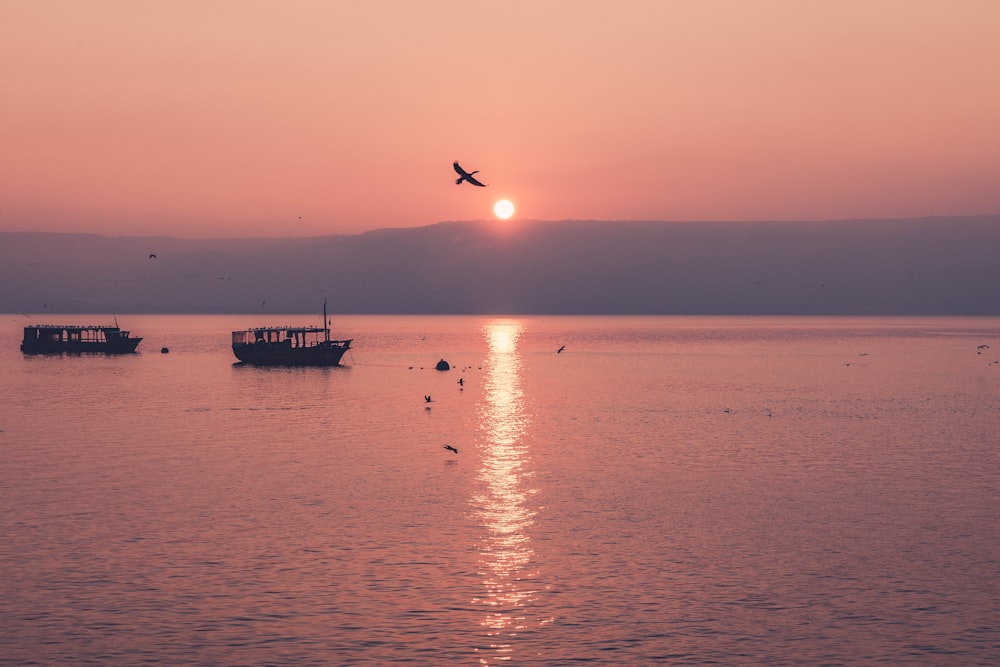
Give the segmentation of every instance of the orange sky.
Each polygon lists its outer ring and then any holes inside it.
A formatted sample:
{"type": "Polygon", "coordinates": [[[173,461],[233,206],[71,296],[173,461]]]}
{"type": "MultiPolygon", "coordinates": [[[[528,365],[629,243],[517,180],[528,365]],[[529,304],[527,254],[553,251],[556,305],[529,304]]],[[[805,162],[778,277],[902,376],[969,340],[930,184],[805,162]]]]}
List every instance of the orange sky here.
{"type": "Polygon", "coordinates": [[[510,197],[522,219],[809,219],[1000,213],[1000,3],[993,0],[754,0],[544,0],[492,2],[444,0],[360,2],[158,1],[0,1],[0,231],[62,231],[199,237],[320,235],[491,217],[495,200],[510,197]],[[453,159],[479,171],[486,189],[454,185],[453,159]]]}

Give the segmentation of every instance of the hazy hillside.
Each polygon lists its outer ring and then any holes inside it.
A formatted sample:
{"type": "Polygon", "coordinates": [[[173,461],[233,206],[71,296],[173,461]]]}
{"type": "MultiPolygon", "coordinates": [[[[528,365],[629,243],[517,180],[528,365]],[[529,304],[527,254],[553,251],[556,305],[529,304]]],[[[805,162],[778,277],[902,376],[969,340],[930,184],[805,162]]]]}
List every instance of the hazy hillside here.
{"type": "Polygon", "coordinates": [[[315,312],[327,296],[331,313],[694,314],[899,314],[1000,315],[1000,216],[968,218],[815,222],[717,222],[681,223],[576,221],[520,223],[499,231],[496,223],[443,223],[421,228],[380,230],[359,235],[288,239],[193,240],[161,237],[126,237],[33,233],[0,233],[0,311],[34,313],[274,313],[315,312]]]}

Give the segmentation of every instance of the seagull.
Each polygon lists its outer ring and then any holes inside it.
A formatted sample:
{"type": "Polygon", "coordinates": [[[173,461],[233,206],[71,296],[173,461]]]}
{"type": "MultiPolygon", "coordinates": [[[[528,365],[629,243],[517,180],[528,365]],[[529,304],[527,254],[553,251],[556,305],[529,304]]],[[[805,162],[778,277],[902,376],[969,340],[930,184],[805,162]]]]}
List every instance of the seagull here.
{"type": "Polygon", "coordinates": [[[457,382],[458,384],[463,385],[464,385],[464,378],[460,378],[457,382]]]}
{"type": "Polygon", "coordinates": [[[454,446],[445,444],[447,445],[443,445],[443,448],[450,451],[455,453],[456,455],[459,451],[454,446]]]}
{"type": "Polygon", "coordinates": [[[565,348],[567,346],[563,345],[557,350],[557,354],[561,353],[565,348]]]}
{"type": "Polygon", "coordinates": [[[428,403],[432,402],[431,396],[429,395],[425,395],[424,398],[425,402],[428,403]]]}
{"type": "Polygon", "coordinates": [[[482,187],[486,187],[486,185],[477,180],[474,176],[479,171],[466,172],[456,160],[453,164],[454,170],[461,176],[456,180],[456,184],[460,185],[463,181],[467,181],[472,185],[482,187]]]}
{"type": "Polygon", "coordinates": [[[149,254],[149,259],[156,259],[158,255],[150,253],[152,254],[149,254]]]}
{"type": "Polygon", "coordinates": [[[981,350],[982,349],[990,349],[990,346],[985,344],[980,344],[977,349],[981,350]]]}

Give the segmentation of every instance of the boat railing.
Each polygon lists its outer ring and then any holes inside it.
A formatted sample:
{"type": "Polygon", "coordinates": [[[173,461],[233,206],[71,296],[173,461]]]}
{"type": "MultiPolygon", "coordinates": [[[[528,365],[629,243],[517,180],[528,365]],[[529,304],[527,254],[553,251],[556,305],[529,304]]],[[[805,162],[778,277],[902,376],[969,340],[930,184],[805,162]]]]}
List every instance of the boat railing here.
{"type": "Polygon", "coordinates": [[[104,326],[71,326],[49,325],[34,325],[24,328],[24,341],[33,340],[55,343],[62,342],[103,342],[113,339],[128,338],[129,332],[120,330],[116,327],[104,326]]]}

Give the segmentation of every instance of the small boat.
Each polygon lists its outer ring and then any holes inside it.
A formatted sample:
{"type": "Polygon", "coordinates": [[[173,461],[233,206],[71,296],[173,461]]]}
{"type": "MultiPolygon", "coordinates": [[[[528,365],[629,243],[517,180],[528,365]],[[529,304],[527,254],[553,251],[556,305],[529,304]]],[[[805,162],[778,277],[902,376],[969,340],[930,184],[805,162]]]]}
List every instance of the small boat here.
{"type": "Polygon", "coordinates": [[[91,325],[36,325],[24,327],[23,339],[20,347],[22,352],[36,354],[79,353],[88,352],[108,354],[121,354],[134,353],[142,337],[131,337],[129,331],[122,330],[116,325],[95,326],[91,325]]]}
{"type": "Polygon", "coordinates": [[[232,332],[232,348],[235,356],[242,362],[259,365],[320,366],[338,366],[343,356],[348,350],[353,339],[341,340],[331,340],[327,317],[326,304],[324,300],[322,327],[303,327],[283,326],[254,328],[232,332]]]}

